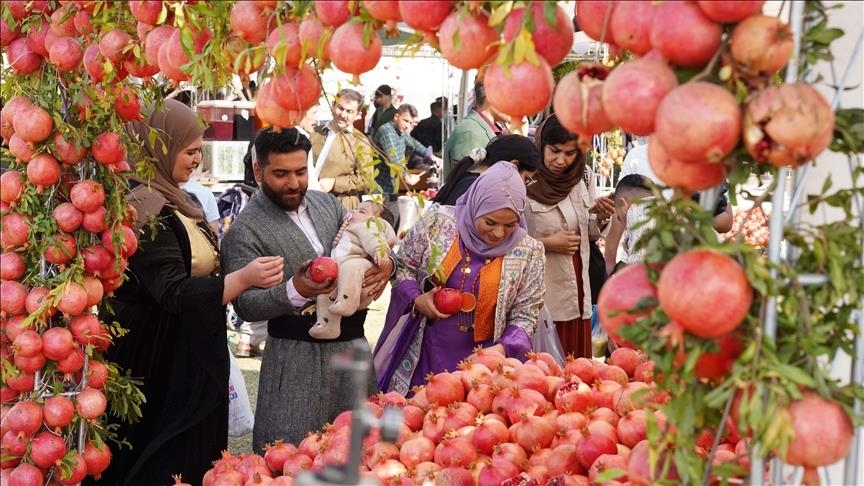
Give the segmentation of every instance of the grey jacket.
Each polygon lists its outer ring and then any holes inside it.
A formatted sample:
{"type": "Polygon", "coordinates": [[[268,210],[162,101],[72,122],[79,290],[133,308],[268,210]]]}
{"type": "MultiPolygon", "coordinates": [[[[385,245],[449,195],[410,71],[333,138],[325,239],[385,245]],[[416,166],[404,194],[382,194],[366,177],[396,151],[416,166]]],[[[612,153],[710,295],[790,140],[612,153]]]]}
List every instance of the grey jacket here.
{"type": "MultiPolygon", "coordinates": [[[[221,260],[223,272],[227,274],[240,269],[254,259],[261,256],[281,255],[285,258],[284,282],[267,289],[251,288],[242,293],[233,303],[238,316],[249,322],[268,320],[284,315],[297,315],[301,310],[290,304],[285,285],[304,261],[313,259],[317,256],[304,234],[282,208],[276,205],[259,189],[250,199],[246,206],[237,217],[221,243],[221,260]]],[[[330,194],[310,190],[304,195],[310,218],[314,223],[318,237],[324,248],[324,255],[329,255],[333,241],[346,213],[344,206],[330,194]]]]}

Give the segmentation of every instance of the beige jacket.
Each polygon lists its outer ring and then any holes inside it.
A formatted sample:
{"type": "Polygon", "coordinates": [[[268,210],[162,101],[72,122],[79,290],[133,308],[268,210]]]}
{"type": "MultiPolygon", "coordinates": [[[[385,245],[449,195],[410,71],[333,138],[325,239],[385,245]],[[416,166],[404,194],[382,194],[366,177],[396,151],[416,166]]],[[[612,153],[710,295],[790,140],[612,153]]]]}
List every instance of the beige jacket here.
{"type": "MultiPolygon", "coordinates": [[[[571,255],[554,252],[546,252],[545,285],[547,289],[554,289],[555,297],[544,301],[554,321],[565,321],[579,318],[588,319],[592,314],[592,308],[589,273],[589,251],[588,240],[600,237],[601,233],[595,218],[587,211],[594,203],[597,196],[594,184],[586,184],[583,179],[572,189],[569,196],[555,205],[545,205],[533,200],[529,200],[529,208],[525,214],[529,234],[536,238],[542,238],[563,230],[577,230],[582,242],[579,250],[582,263],[582,275],[576,276],[571,255]],[[578,301],[578,292],[577,279],[581,279],[584,291],[583,306],[584,312],[580,315],[578,301]]],[[[593,182],[594,174],[587,166],[588,180],[593,182]]]]}
{"type": "MultiPolygon", "coordinates": [[[[360,201],[360,196],[368,192],[373,175],[374,163],[373,157],[374,149],[366,136],[357,130],[339,133],[332,144],[320,170],[319,179],[334,178],[336,183],[330,192],[339,199],[348,210],[356,208],[360,201]]],[[[328,127],[318,127],[311,135],[310,140],[312,145],[313,163],[317,165],[319,156],[326,142],[328,127]]]]}

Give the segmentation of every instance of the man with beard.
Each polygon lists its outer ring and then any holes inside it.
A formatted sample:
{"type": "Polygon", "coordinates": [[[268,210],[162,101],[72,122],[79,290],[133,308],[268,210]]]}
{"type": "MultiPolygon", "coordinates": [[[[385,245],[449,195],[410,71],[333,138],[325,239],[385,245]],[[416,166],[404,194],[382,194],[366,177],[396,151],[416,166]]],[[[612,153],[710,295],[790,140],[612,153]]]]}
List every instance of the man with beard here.
{"type": "Polygon", "coordinates": [[[372,139],[380,127],[386,123],[392,121],[396,113],[396,108],[392,103],[392,90],[390,86],[386,85],[381,85],[376,90],[373,96],[373,103],[375,110],[366,131],[367,135],[372,139]]]}
{"type": "MultiPolygon", "coordinates": [[[[314,313],[302,313],[310,306],[314,307],[316,296],[334,291],[334,280],[317,283],[306,273],[313,258],[331,253],[332,243],[347,211],[333,195],[307,190],[309,140],[293,128],[276,133],[270,130],[261,131],[255,141],[254,173],[259,187],[221,242],[223,272],[231,272],[260,255],[280,255],[284,257],[286,283],[266,289],[250,288],[233,302],[237,314],[247,322],[268,320],[268,336],[261,367],[253,439],[254,450],[262,454],[264,446],[277,440],[297,444],[311,431],[319,429],[342,411],[352,408],[354,392],[350,374],[331,370],[332,357],[360,346],[370,346],[364,335],[365,309],[343,319],[341,336],[331,340],[316,340],[307,333],[317,320],[314,313]]],[[[374,266],[366,273],[363,290],[374,298],[380,296],[394,267],[390,259],[380,267],[374,266]]],[[[366,393],[370,395],[375,392],[375,378],[370,376],[366,393]]]]}
{"type": "Polygon", "coordinates": [[[372,178],[374,148],[364,134],[354,129],[353,122],[358,119],[363,98],[359,92],[349,89],[343,89],[336,95],[333,105],[333,119],[325,126],[314,130],[310,137],[314,173],[308,176],[313,180],[317,180],[321,191],[330,193],[337,197],[348,210],[356,209],[362,196],[368,192],[369,182],[372,178]]]}

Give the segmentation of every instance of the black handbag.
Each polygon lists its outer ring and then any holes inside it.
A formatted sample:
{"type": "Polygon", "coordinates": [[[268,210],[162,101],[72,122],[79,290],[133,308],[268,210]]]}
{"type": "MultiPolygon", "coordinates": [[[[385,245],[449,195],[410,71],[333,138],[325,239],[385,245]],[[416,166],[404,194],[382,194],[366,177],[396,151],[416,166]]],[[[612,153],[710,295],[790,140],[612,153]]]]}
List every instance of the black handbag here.
{"type": "Polygon", "coordinates": [[[606,269],[606,263],[603,253],[598,246],[596,240],[591,240],[589,243],[589,276],[590,282],[592,303],[596,304],[600,290],[608,277],[606,269]]]}

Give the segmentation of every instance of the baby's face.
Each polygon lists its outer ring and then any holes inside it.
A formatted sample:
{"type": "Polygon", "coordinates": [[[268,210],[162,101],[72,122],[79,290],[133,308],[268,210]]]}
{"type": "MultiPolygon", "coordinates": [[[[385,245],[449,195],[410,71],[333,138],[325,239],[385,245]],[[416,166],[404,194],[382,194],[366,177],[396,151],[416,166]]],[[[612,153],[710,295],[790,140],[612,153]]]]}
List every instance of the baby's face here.
{"type": "Polygon", "coordinates": [[[379,216],[380,212],[379,206],[373,203],[369,202],[362,202],[358,207],[351,211],[353,215],[352,219],[356,221],[363,220],[373,217],[379,216]]]}

